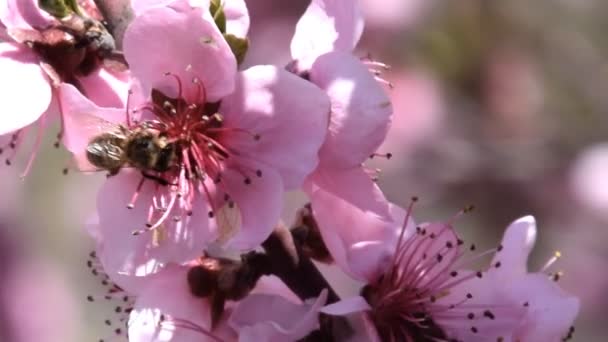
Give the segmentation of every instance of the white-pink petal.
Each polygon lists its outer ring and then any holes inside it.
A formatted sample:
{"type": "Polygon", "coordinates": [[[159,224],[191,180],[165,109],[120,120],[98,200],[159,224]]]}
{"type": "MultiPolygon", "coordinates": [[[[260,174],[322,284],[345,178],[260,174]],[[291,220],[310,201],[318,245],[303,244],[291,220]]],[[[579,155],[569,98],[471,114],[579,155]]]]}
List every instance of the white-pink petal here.
{"type": "Polygon", "coordinates": [[[329,130],[326,140],[321,150],[321,167],[343,168],[351,168],[361,164],[373,154],[384,140],[390,126],[393,112],[391,102],[385,91],[366,67],[360,60],[349,53],[339,52],[333,52],[320,56],[315,62],[310,71],[310,80],[326,92],[331,100],[331,110],[329,130]]]}
{"type": "Polygon", "coordinates": [[[157,272],[170,262],[182,263],[195,259],[215,236],[210,232],[207,213],[211,210],[203,197],[194,202],[193,215],[184,217],[177,223],[172,217],[180,215],[178,200],[168,217],[157,229],[134,236],[133,231],[144,229],[148,220],[149,207],[153,202],[152,197],[156,195],[158,203],[170,203],[169,191],[164,189],[154,192],[158,185],[153,181],[145,182],[132,210],[127,208],[142,176],[134,169],[122,169],[118,175],[109,178],[103,185],[98,194],[97,201],[99,220],[99,233],[103,239],[104,248],[99,254],[107,272],[133,276],[146,276],[157,272]]]}
{"type": "MultiPolygon", "coordinates": [[[[336,263],[344,271],[358,280],[369,282],[374,280],[379,275],[384,272],[384,268],[387,257],[393,254],[403,222],[404,211],[395,209],[392,213],[389,204],[375,184],[361,168],[351,170],[315,175],[312,190],[309,194],[314,215],[325,243],[336,263]]],[[[414,221],[410,220],[409,225],[413,226],[414,221]]]]}
{"type": "Polygon", "coordinates": [[[336,303],[330,304],[323,307],[320,311],[326,314],[333,315],[337,315],[341,316],[359,312],[371,310],[370,306],[364,298],[360,296],[354,296],[340,301],[336,303]]]}
{"type": "Polygon", "coordinates": [[[264,163],[278,171],[287,190],[299,187],[306,176],[314,170],[318,163],[318,151],[325,138],[329,111],[329,100],[322,91],[310,83],[288,72],[273,66],[256,66],[239,73],[235,92],[223,99],[219,112],[224,116],[225,127],[242,129],[248,133],[234,131],[221,138],[229,148],[250,159],[264,163]],[[259,134],[260,140],[253,139],[254,134],[259,134]]]}
{"type": "Polygon", "coordinates": [[[0,73],[3,77],[0,81],[0,92],[3,103],[3,110],[0,116],[0,136],[20,129],[38,120],[50,105],[52,97],[52,90],[44,72],[40,67],[38,58],[34,55],[33,51],[25,46],[11,43],[0,43],[0,73]]]}
{"type": "Polygon", "coordinates": [[[298,61],[298,67],[301,71],[308,70],[318,56],[331,51],[340,51],[351,52],[359,41],[364,27],[364,21],[359,8],[358,0],[313,0],[297,24],[295,33],[291,43],[291,57],[298,61]]]}
{"type": "Polygon", "coordinates": [[[502,250],[497,252],[494,257],[492,263],[501,262],[501,267],[493,270],[497,277],[503,278],[507,278],[515,276],[521,276],[527,273],[527,263],[528,257],[534,246],[536,239],[537,230],[536,226],[536,222],[533,216],[524,216],[511,223],[507,228],[503,236],[501,244],[502,250]]]}
{"type": "Polygon", "coordinates": [[[234,167],[226,170],[223,174],[220,189],[230,196],[231,200],[235,202],[235,208],[230,208],[229,204],[216,209],[214,219],[210,221],[212,231],[216,231],[220,240],[228,240],[227,248],[238,250],[250,250],[260,245],[272,232],[280,217],[283,205],[283,185],[280,175],[272,169],[252,162],[242,162],[234,167]],[[244,176],[237,171],[241,165],[251,170],[257,170],[261,171],[261,177],[257,176],[254,171],[250,176],[250,184],[246,184],[244,176]]]}
{"type": "Polygon", "coordinates": [[[225,0],[222,1],[224,13],[226,18],[226,33],[235,35],[236,36],[242,38],[246,37],[249,29],[250,24],[250,20],[246,4],[244,0],[225,0]]]}
{"type": "Polygon", "coordinates": [[[319,296],[308,303],[296,304],[278,295],[262,294],[252,294],[247,297],[236,306],[230,318],[230,324],[239,334],[239,342],[252,342],[295,341],[305,337],[312,331],[319,328],[319,310],[325,303],[327,299],[327,290],[323,290],[319,296]]]}

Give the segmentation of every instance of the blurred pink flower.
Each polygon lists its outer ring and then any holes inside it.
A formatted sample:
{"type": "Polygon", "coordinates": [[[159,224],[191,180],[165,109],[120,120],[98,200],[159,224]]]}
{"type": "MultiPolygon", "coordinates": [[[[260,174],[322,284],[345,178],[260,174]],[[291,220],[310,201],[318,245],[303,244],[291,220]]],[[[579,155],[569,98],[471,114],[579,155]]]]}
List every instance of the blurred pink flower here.
{"type": "Polygon", "coordinates": [[[382,163],[383,168],[400,168],[407,160],[408,154],[413,152],[421,144],[432,141],[442,133],[446,110],[438,82],[430,74],[420,70],[410,70],[410,71],[391,74],[388,78],[393,86],[389,94],[393,107],[394,112],[398,114],[394,118],[386,139],[379,149],[383,151],[393,152],[393,155],[400,159],[395,163],[382,163]]]}
{"type": "Polygon", "coordinates": [[[311,331],[318,328],[318,310],[325,303],[326,295],[325,291],[314,303],[306,304],[297,301],[293,293],[275,277],[262,277],[250,295],[241,301],[227,303],[221,319],[214,329],[211,328],[211,306],[209,300],[193,295],[187,280],[189,267],[183,266],[169,265],[163,271],[152,277],[138,297],[129,318],[129,340],[134,342],[173,341],[185,342],[190,341],[245,341],[291,341],[305,336],[311,331]]]}
{"type": "MultiPolygon", "coordinates": [[[[526,269],[527,258],[535,242],[536,228],[534,219],[530,216],[520,218],[508,227],[500,247],[469,257],[464,257],[465,247],[449,222],[430,223],[416,226],[410,217],[411,207],[406,211],[391,205],[392,220],[388,221],[345,201],[344,195],[318,190],[313,195],[313,211],[319,225],[332,227],[320,230],[325,242],[338,266],[356,279],[366,283],[359,297],[354,297],[326,307],[322,312],[339,315],[364,311],[377,328],[377,332],[383,339],[412,340],[454,339],[468,341],[557,341],[568,335],[570,327],[578,312],[579,300],[565,293],[544,273],[554,260],[550,261],[540,272],[528,273],[526,269]],[[470,271],[471,263],[492,252],[495,253],[490,267],[482,271],[470,271]]],[[[469,250],[473,251],[477,248],[472,244],[469,250]]]]}
{"type": "Polygon", "coordinates": [[[318,150],[325,136],[329,104],[325,94],[309,83],[286,71],[270,66],[255,66],[237,74],[235,58],[214,23],[203,16],[201,8],[189,6],[187,1],[175,1],[168,7],[157,7],[145,11],[131,23],[124,37],[124,51],[132,73],[141,83],[142,90],[134,89],[130,102],[143,116],[141,122],[130,122],[120,110],[99,107],[90,102],[69,85],[62,86],[62,102],[66,129],[65,144],[82,165],[86,164],[85,154],[91,137],[100,134],[100,125],[86,125],[92,116],[81,113],[93,113],[96,117],[135,129],[145,124],[157,131],[166,134],[168,140],[177,145],[177,165],[157,174],[169,185],[163,186],[155,181],[144,182],[144,178],[132,170],[123,170],[104,184],[98,196],[98,211],[105,250],[100,256],[108,272],[143,275],[155,271],[166,262],[182,263],[195,258],[210,242],[229,240],[229,248],[252,249],[270,234],[280,215],[284,190],[298,187],[318,163],[318,150]],[[166,101],[158,103],[154,96],[166,96],[179,99],[172,105],[166,101]],[[160,49],[172,54],[149,54],[160,49]],[[132,236],[139,227],[138,233],[151,232],[132,236]]]}
{"type": "Polygon", "coordinates": [[[570,178],[571,188],[577,199],[584,205],[595,212],[599,216],[605,219],[608,218],[607,212],[608,208],[608,179],[605,172],[608,168],[608,143],[601,143],[589,147],[581,152],[575,161],[572,168],[570,178]]]}
{"type": "Polygon", "coordinates": [[[410,28],[425,18],[427,13],[437,0],[385,0],[380,4],[374,0],[361,0],[361,7],[369,26],[376,28],[401,30],[410,28]]]}
{"type": "Polygon", "coordinates": [[[42,342],[71,341],[75,340],[75,334],[77,326],[76,303],[73,294],[74,292],[61,276],[57,268],[45,263],[27,261],[19,264],[12,268],[13,272],[3,275],[3,292],[0,296],[0,303],[3,299],[7,307],[8,319],[8,324],[12,329],[11,339],[5,341],[18,342],[29,342],[38,341],[42,342]]]}

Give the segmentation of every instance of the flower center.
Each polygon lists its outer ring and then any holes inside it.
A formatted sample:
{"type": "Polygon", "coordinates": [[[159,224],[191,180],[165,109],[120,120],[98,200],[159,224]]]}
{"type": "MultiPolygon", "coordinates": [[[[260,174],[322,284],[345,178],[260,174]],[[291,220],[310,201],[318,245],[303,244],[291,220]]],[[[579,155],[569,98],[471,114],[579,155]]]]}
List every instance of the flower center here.
{"type": "MultiPolygon", "coordinates": [[[[429,224],[417,227],[415,233],[408,237],[403,235],[412,209],[410,205],[392,261],[386,272],[378,279],[363,288],[361,294],[368,302],[372,308],[370,315],[383,341],[457,341],[448,337],[450,329],[455,326],[469,331],[474,334],[485,333],[479,320],[488,320],[517,318],[522,308],[509,309],[495,303],[479,303],[474,299],[475,291],[467,291],[463,283],[483,276],[482,272],[463,271],[463,266],[491,253],[502,250],[501,246],[478,254],[470,258],[464,258],[463,241],[456,234],[450,222],[429,224]]],[[[471,245],[470,250],[475,251],[475,245],[471,245]]],[[[471,209],[464,209],[458,215],[471,209]]],[[[500,267],[500,263],[496,264],[492,267],[500,267]]]]}
{"type": "Polygon", "coordinates": [[[262,177],[262,170],[253,170],[231,160],[240,154],[225,144],[236,134],[244,134],[256,141],[260,139],[259,135],[239,128],[227,126],[222,114],[218,112],[220,103],[207,103],[204,87],[197,78],[193,79],[193,84],[196,88],[194,100],[187,100],[183,94],[183,84],[179,77],[170,73],[165,74],[176,79],[178,91],[177,97],[173,98],[156,89],[152,90],[151,101],[137,110],[151,114],[151,118],[140,122],[131,122],[130,115],[127,115],[127,125],[130,131],[142,133],[142,140],[125,149],[129,163],[141,170],[144,175],[128,207],[133,208],[145,178],[153,179],[162,185],[169,185],[170,196],[165,207],[152,209],[145,228],[133,233],[137,235],[145,231],[157,229],[170,214],[172,208],[178,203],[179,213],[172,218],[176,221],[193,214],[194,202],[200,193],[205,197],[211,209],[208,213],[209,218],[214,218],[218,213],[237,209],[223,182],[224,173],[229,168],[242,176],[244,185],[250,185],[254,177],[262,177]]]}

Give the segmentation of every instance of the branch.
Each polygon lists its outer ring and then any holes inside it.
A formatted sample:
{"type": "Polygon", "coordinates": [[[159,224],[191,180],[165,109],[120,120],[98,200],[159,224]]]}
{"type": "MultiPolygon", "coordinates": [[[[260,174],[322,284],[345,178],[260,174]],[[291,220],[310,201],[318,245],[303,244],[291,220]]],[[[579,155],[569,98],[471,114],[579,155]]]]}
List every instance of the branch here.
{"type": "Polygon", "coordinates": [[[268,256],[272,261],[271,272],[278,277],[302,300],[317,297],[323,289],[328,289],[328,303],[332,303],[336,302],[340,299],[331,286],[325,279],[310,259],[302,251],[301,247],[295,244],[291,233],[284,227],[280,225],[262,245],[268,256]]]}
{"type": "Polygon", "coordinates": [[[117,50],[122,51],[123,36],[127,27],[132,20],[134,15],[129,0],[94,0],[97,7],[107,24],[107,28],[114,38],[117,50]]]}

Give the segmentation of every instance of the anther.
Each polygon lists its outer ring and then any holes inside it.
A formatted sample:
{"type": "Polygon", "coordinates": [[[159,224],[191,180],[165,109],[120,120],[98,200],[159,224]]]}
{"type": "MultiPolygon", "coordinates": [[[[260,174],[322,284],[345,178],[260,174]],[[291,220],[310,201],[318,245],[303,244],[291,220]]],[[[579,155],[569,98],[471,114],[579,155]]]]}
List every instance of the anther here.
{"type": "Polygon", "coordinates": [[[485,310],[483,314],[486,317],[492,320],[496,319],[495,318],[495,315],[489,310],[485,310]]]}
{"type": "Polygon", "coordinates": [[[251,183],[251,179],[247,177],[247,178],[244,179],[244,183],[247,185],[250,185],[251,183]]]}
{"type": "Polygon", "coordinates": [[[208,217],[211,218],[215,217],[214,216],[214,212],[213,211],[209,211],[208,213],[208,217]]]}
{"type": "Polygon", "coordinates": [[[256,170],[256,173],[257,177],[262,177],[262,171],[260,170],[256,170]]]}

